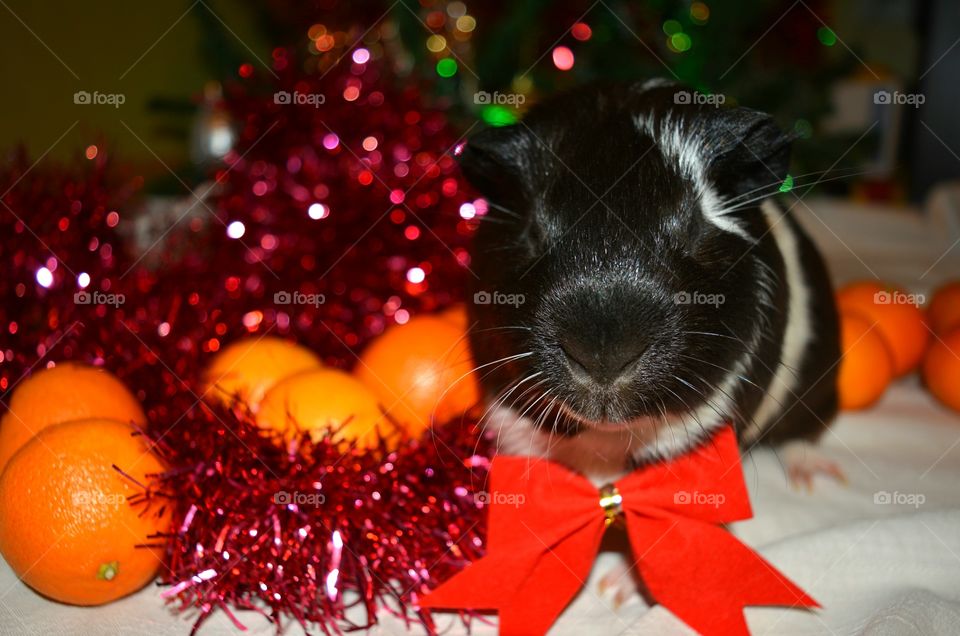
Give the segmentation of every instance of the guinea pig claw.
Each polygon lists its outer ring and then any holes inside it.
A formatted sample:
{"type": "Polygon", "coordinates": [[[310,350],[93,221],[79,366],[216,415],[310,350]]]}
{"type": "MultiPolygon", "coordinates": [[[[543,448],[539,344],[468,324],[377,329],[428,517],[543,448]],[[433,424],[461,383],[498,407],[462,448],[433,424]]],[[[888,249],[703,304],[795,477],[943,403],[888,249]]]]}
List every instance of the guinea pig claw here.
{"type": "Polygon", "coordinates": [[[626,576],[621,582],[614,597],[613,604],[615,610],[619,610],[624,605],[632,598],[637,591],[634,583],[632,577],[626,576]]]}
{"type": "Polygon", "coordinates": [[[630,568],[624,563],[620,563],[611,568],[607,573],[603,575],[598,583],[598,590],[601,595],[611,590],[613,591],[613,599],[612,603],[615,610],[623,606],[637,591],[636,583],[634,579],[630,574],[630,568]]]}
{"type": "Polygon", "coordinates": [[[816,475],[826,475],[843,485],[848,485],[848,479],[839,464],[835,461],[825,456],[810,443],[805,441],[793,441],[784,445],[781,453],[790,483],[796,491],[802,489],[809,493],[813,493],[813,480],[816,475]]]}
{"type": "Polygon", "coordinates": [[[618,564],[603,575],[598,583],[598,590],[601,595],[616,585],[619,580],[626,572],[626,567],[622,564],[618,564]]]}

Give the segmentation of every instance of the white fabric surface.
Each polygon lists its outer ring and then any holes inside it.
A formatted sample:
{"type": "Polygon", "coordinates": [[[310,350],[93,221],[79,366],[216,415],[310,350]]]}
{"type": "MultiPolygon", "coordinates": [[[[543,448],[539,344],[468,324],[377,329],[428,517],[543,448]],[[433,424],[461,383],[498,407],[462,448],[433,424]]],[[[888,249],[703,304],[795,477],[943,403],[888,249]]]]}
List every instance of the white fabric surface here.
{"type": "MultiPolygon", "coordinates": [[[[756,517],[733,528],[737,534],[825,605],[816,613],[755,607],[747,610],[747,619],[754,634],[862,634],[871,636],[960,633],[960,416],[941,407],[910,377],[893,386],[878,405],[868,411],[842,414],[821,444],[821,452],[839,462],[850,481],[845,485],[818,477],[812,493],[793,491],[778,460],[770,450],[755,451],[743,462],[752,497],[756,517]],[[889,493],[895,503],[878,503],[879,493],[889,493]]],[[[960,245],[938,260],[960,236],[960,224],[949,195],[943,194],[925,215],[899,210],[870,210],[820,199],[795,209],[827,255],[836,281],[878,276],[924,294],[944,279],[960,277],[960,245]]],[[[19,583],[5,563],[0,562],[0,634],[120,634],[162,636],[188,633],[195,615],[178,615],[164,605],[153,585],[127,599],[99,608],[75,608],[48,601],[19,583]]],[[[555,636],[582,634],[688,634],[692,632],[661,607],[647,608],[637,597],[615,611],[609,595],[598,595],[596,577],[612,565],[615,555],[602,554],[587,586],[550,633],[555,636]]],[[[200,633],[209,636],[239,631],[220,613],[208,621],[200,633]]],[[[256,614],[238,613],[251,634],[272,634],[273,627],[256,614]]],[[[387,616],[371,634],[407,634],[403,625],[387,616]]],[[[439,625],[450,625],[449,634],[465,633],[453,616],[440,616],[439,625]]],[[[475,634],[493,634],[495,629],[475,623],[475,634]]],[[[302,633],[294,626],[285,633],[302,633]]]]}

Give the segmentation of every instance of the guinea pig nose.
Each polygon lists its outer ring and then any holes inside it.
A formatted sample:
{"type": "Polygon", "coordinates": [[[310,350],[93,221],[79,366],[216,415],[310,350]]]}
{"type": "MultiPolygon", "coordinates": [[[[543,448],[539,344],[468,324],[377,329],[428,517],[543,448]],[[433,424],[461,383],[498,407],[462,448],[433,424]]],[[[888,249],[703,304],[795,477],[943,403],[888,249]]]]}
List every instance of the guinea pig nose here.
{"type": "Polygon", "coordinates": [[[571,372],[580,380],[590,380],[603,384],[609,384],[630,373],[642,356],[647,347],[646,342],[640,341],[610,343],[605,346],[597,342],[588,342],[585,338],[568,335],[561,340],[560,346],[571,372]]]}

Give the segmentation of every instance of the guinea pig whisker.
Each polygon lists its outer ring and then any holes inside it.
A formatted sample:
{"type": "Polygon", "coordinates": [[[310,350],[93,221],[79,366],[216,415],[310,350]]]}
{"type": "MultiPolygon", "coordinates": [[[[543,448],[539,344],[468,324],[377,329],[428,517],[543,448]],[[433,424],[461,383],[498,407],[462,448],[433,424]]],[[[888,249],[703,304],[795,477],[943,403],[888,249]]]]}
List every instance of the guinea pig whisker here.
{"type": "MultiPolygon", "coordinates": [[[[507,398],[522,385],[530,380],[542,375],[542,372],[535,372],[525,377],[514,383],[511,388],[509,383],[502,391],[503,394],[491,403],[478,420],[478,423],[483,424],[487,419],[491,412],[501,408],[507,398]]],[[[496,443],[498,448],[500,445],[500,438],[504,427],[500,426],[498,430],[496,443]]],[[[536,386],[546,381],[540,380],[531,386],[536,386]]],[[[479,443],[479,438],[475,448],[479,443]]]]}
{"type": "MultiPolygon", "coordinates": [[[[501,393],[501,399],[508,397],[511,393],[522,385],[526,382],[530,380],[540,376],[544,372],[543,371],[528,375],[521,380],[515,383],[508,382],[506,387],[504,389],[505,393],[501,393]],[[511,383],[513,385],[511,388],[511,383]],[[509,388],[509,391],[506,390],[509,388]]],[[[545,380],[539,380],[538,383],[543,381],[545,380]]]]}
{"type": "Polygon", "coordinates": [[[546,415],[548,415],[550,407],[556,401],[556,396],[554,396],[544,405],[542,405],[536,409],[537,413],[534,419],[534,428],[539,430],[541,427],[546,415]]]}
{"type": "MultiPolygon", "coordinates": [[[[521,407],[523,409],[516,419],[518,422],[522,420],[528,411],[538,402],[550,394],[550,388],[545,391],[535,395],[528,399],[521,407]]],[[[535,425],[530,427],[531,431],[530,441],[528,443],[531,447],[538,428],[535,425]]],[[[534,385],[530,388],[536,388],[537,385],[534,385]]],[[[498,436],[498,446],[499,444],[499,434],[498,436]]],[[[529,392],[529,388],[525,393],[529,392]]]]}
{"type": "MultiPolygon", "coordinates": [[[[727,214],[742,209],[750,207],[761,201],[781,193],[781,183],[764,186],[774,188],[769,191],[761,193],[748,199],[723,201],[719,209],[713,210],[714,214],[721,215],[727,214]]],[[[873,171],[862,171],[825,179],[817,179],[812,183],[796,184],[796,179],[794,184],[788,192],[795,194],[799,192],[804,195],[808,191],[819,185],[832,182],[851,178],[871,173],[873,171]]]]}
{"type": "MultiPolygon", "coordinates": [[[[556,410],[556,414],[553,423],[551,427],[551,436],[558,435],[559,431],[559,427],[560,415],[563,414],[563,409],[559,407],[556,410]]],[[[556,399],[560,399],[558,395],[556,399]]],[[[554,406],[552,402],[551,407],[554,406]]]]}
{"type": "Polygon", "coordinates": [[[733,340],[740,342],[740,339],[733,336],[713,332],[695,331],[688,331],[690,330],[684,332],[685,334],[690,335],[699,335],[712,336],[721,338],[725,338],[733,340]]]}
{"type": "MultiPolygon", "coordinates": [[[[800,371],[794,366],[782,360],[778,364],[791,373],[795,379],[800,379],[801,375],[800,371]]],[[[774,371],[758,357],[754,359],[761,364],[766,369],[772,373],[774,371]]],[[[733,332],[730,328],[722,319],[720,322],[727,330],[733,332]]],[[[744,342],[737,338],[740,342],[746,346],[744,342]]]]}
{"type": "MultiPolygon", "coordinates": [[[[514,397],[509,407],[510,410],[516,410],[516,405],[528,395],[534,392],[546,383],[546,379],[542,379],[530,385],[522,392],[514,397]]],[[[525,407],[529,402],[529,400],[534,398],[537,394],[533,395],[521,404],[520,408],[525,407]]]]}
{"type": "MultiPolygon", "coordinates": [[[[493,401],[478,421],[483,422],[491,412],[503,407],[507,399],[521,386],[525,383],[541,375],[543,372],[536,372],[515,383],[508,390],[505,388],[503,393],[500,397],[493,401]]],[[[540,380],[531,386],[536,386],[546,381],[540,380]]],[[[520,397],[519,395],[514,401],[520,397]]],[[[507,408],[512,408],[512,406],[507,408]]]]}
{"type": "MultiPolygon", "coordinates": [[[[683,404],[686,410],[684,414],[678,414],[683,424],[683,415],[686,414],[690,415],[700,428],[702,433],[706,436],[707,432],[700,419],[696,414],[695,410],[691,408],[689,404],[679,395],[667,386],[664,385],[663,388],[677,398],[678,401],[683,404]]],[[[688,434],[688,443],[689,441],[689,432],[688,434]]]]}
{"type": "MultiPolygon", "coordinates": [[[[523,409],[517,419],[521,421],[530,409],[550,393],[550,389],[531,396],[521,407],[523,409]]],[[[535,386],[534,389],[539,388],[535,386]]]]}
{"type": "Polygon", "coordinates": [[[705,399],[707,398],[706,392],[702,389],[696,386],[690,382],[674,374],[671,374],[673,378],[682,384],[698,394],[705,399]]]}
{"type": "MultiPolygon", "coordinates": [[[[766,390],[748,378],[740,374],[736,374],[731,370],[721,366],[696,357],[683,354],[679,354],[680,356],[705,364],[709,365],[733,375],[736,379],[744,382],[759,390],[762,393],[766,394],[766,390]]],[[[735,410],[738,417],[753,424],[755,423],[752,417],[745,417],[740,409],[734,406],[735,400],[726,391],[719,387],[714,387],[724,394],[731,401],[731,405],[735,410]]],[[[771,394],[771,398],[782,408],[786,405],[771,394]]],[[[708,384],[701,376],[697,376],[706,384],[708,384]]]]}
{"type": "Polygon", "coordinates": [[[519,244],[511,242],[499,245],[499,246],[482,250],[485,253],[489,253],[507,251],[513,252],[517,250],[519,244]]]}
{"type": "MultiPolygon", "coordinates": [[[[815,171],[799,175],[793,175],[793,186],[790,191],[795,190],[799,187],[812,187],[818,184],[870,174],[876,170],[859,170],[853,167],[845,169],[831,169],[820,171],[815,171]],[[798,185],[799,180],[816,178],[812,184],[798,185]],[[826,179],[821,178],[829,173],[845,173],[826,179]]],[[[724,207],[734,203],[740,205],[742,201],[748,198],[759,200],[778,193],[783,184],[781,179],[752,189],[741,194],[721,202],[724,207]],[[750,195],[769,188],[776,188],[771,192],[756,197],[750,195]]]]}
{"type": "MultiPolygon", "coordinates": [[[[706,392],[697,388],[685,380],[675,375],[673,377],[690,388],[696,391],[703,397],[704,403],[714,411],[721,420],[725,420],[729,419],[731,414],[722,412],[717,407],[715,403],[706,392]]],[[[713,385],[697,374],[693,374],[697,376],[707,389],[714,391],[723,393],[730,401],[730,406],[734,411],[733,415],[736,417],[742,417],[738,409],[734,406],[734,399],[725,391],[721,387],[713,385]]]]}
{"type": "Polygon", "coordinates": [[[508,215],[512,216],[517,219],[523,219],[522,215],[521,215],[510,209],[502,205],[489,200],[487,200],[487,205],[508,215]]]}
{"type": "Polygon", "coordinates": [[[765,390],[750,379],[727,368],[697,357],[681,353],[678,354],[678,355],[696,362],[709,365],[720,370],[731,374],[738,379],[754,387],[762,392],[765,390]]]}
{"type": "Polygon", "coordinates": [[[731,348],[732,350],[752,356],[756,354],[742,339],[729,335],[698,331],[684,331],[683,335],[699,335],[719,338],[728,341],[728,346],[733,343],[739,344],[740,346],[731,348]]]}
{"type": "MultiPolygon", "coordinates": [[[[746,198],[755,193],[775,186],[779,190],[783,183],[783,180],[776,180],[754,188],[724,201],[725,204],[746,198]]],[[[831,170],[822,170],[820,171],[814,171],[798,175],[793,175],[794,185],[800,179],[811,177],[817,177],[825,175],[831,172],[831,170]]],[[[845,170],[857,170],[854,168],[849,168],[845,170]]],[[[842,170],[835,170],[836,173],[842,170]]]]}
{"type": "Polygon", "coordinates": [[[514,361],[515,360],[507,360],[484,372],[479,378],[479,382],[481,382],[501,368],[514,361]]]}
{"type": "Polygon", "coordinates": [[[528,381],[542,374],[542,372],[538,372],[527,376],[516,382],[509,383],[501,392],[497,398],[492,402],[481,416],[479,421],[483,422],[488,415],[503,404],[508,397],[522,385],[528,381]]]}
{"type": "Polygon", "coordinates": [[[733,336],[708,332],[694,331],[684,331],[684,335],[699,335],[719,338],[728,341],[728,345],[735,343],[741,346],[732,347],[732,350],[754,356],[755,352],[741,339],[733,336]]]}
{"type": "MultiPolygon", "coordinates": [[[[673,428],[668,426],[669,419],[667,415],[665,406],[662,399],[658,397],[655,401],[661,413],[661,422],[662,426],[671,430],[674,445],[676,446],[676,433],[673,428]]],[[[660,426],[654,427],[654,444],[657,456],[660,454],[659,447],[659,438],[660,426]]]]}
{"type": "MultiPolygon", "coordinates": [[[[757,425],[753,415],[746,415],[736,404],[736,402],[730,394],[720,386],[713,387],[713,389],[723,394],[728,399],[728,408],[730,408],[733,416],[735,425],[739,421],[755,426],[757,425]]],[[[698,375],[703,382],[709,386],[712,386],[705,379],[698,375]]],[[[778,405],[783,406],[781,402],[777,400],[778,405]]]]}
{"type": "Polygon", "coordinates": [[[527,326],[513,325],[509,325],[507,326],[500,326],[492,327],[481,329],[477,329],[471,330],[471,334],[478,334],[486,332],[505,330],[519,330],[532,331],[532,328],[527,326]]]}
{"type": "MultiPolygon", "coordinates": [[[[538,422],[540,418],[538,416],[534,421],[531,427],[530,438],[527,446],[532,447],[534,438],[540,429],[538,422]]],[[[521,421],[532,406],[550,394],[551,389],[548,389],[534,400],[532,404],[523,411],[517,419],[521,421]]]]}
{"type": "MultiPolygon", "coordinates": [[[[460,382],[473,373],[491,365],[497,364],[498,368],[515,360],[533,355],[532,351],[508,356],[480,365],[474,367],[463,374],[446,387],[437,401],[438,406],[442,402],[448,392],[460,382]]],[[[490,371],[491,373],[497,370],[495,368],[490,371]]]]}
{"type": "Polygon", "coordinates": [[[501,219],[486,215],[484,216],[477,216],[470,220],[482,223],[490,223],[506,225],[513,225],[517,224],[514,221],[505,219],[501,219]]]}
{"type": "MultiPolygon", "coordinates": [[[[658,398],[660,411],[663,415],[663,426],[670,430],[670,435],[673,440],[674,447],[677,446],[677,426],[670,426],[670,417],[667,413],[667,407],[662,398],[658,398]]],[[[680,420],[681,427],[687,438],[687,445],[690,446],[690,432],[687,427],[687,423],[684,420],[682,414],[678,414],[673,417],[680,420]]],[[[660,455],[660,434],[659,427],[654,427],[654,443],[653,447],[657,455],[660,455]]],[[[666,388],[658,383],[656,388],[661,389],[666,388]]]]}
{"type": "MultiPolygon", "coordinates": [[[[506,356],[496,360],[473,367],[461,376],[450,385],[451,387],[469,375],[479,370],[496,364],[498,368],[510,362],[533,355],[533,352],[524,352],[522,353],[506,356]]],[[[446,392],[439,398],[442,399],[446,392]]],[[[495,371],[496,369],[491,370],[495,371]]]]}

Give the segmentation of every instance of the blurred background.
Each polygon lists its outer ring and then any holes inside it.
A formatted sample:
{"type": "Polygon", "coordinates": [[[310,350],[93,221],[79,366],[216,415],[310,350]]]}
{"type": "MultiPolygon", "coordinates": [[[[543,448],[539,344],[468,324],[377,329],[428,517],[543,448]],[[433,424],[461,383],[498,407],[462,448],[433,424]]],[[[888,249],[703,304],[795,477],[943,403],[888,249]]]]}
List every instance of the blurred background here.
{"type": "Polygon", "coordinates": [[[530,0],[472,2],[419,0],[340,2],[333,0],[293,1],[182,0],[145,3],[6,0],[1,5],[0,66],[7,94],[0,126],[0,148],[5,152],[22,144],[31,157],[70,158],[106,149],[147,176],[147,193],[178,190],[169,168],[193,185],[201,180],[204,161],[229,149],[234,124],[219,102],[224,88],[250,74],[272,74],[281,48],[296,53],[291,62],[311,73],[323,53],[362,40],[375,55],[389,55],[397,84],[417,83],[431,104],[446,108],[464,129],[478,117],[491,126],[509,123],[543,95],[590,80],[676,77],[705,95],[768,111],[797,136],[794,172],[804,184],[864,202],[922,202],[934,186],[960,175],[960,126],[954,112],[960,98],[960,6],[949,0],[768,1],[762,0],[628,2],[621,0],[557,2],[530,0]],[[76,103],[81,92],[100,95],[107,103],[76,103]]]}

